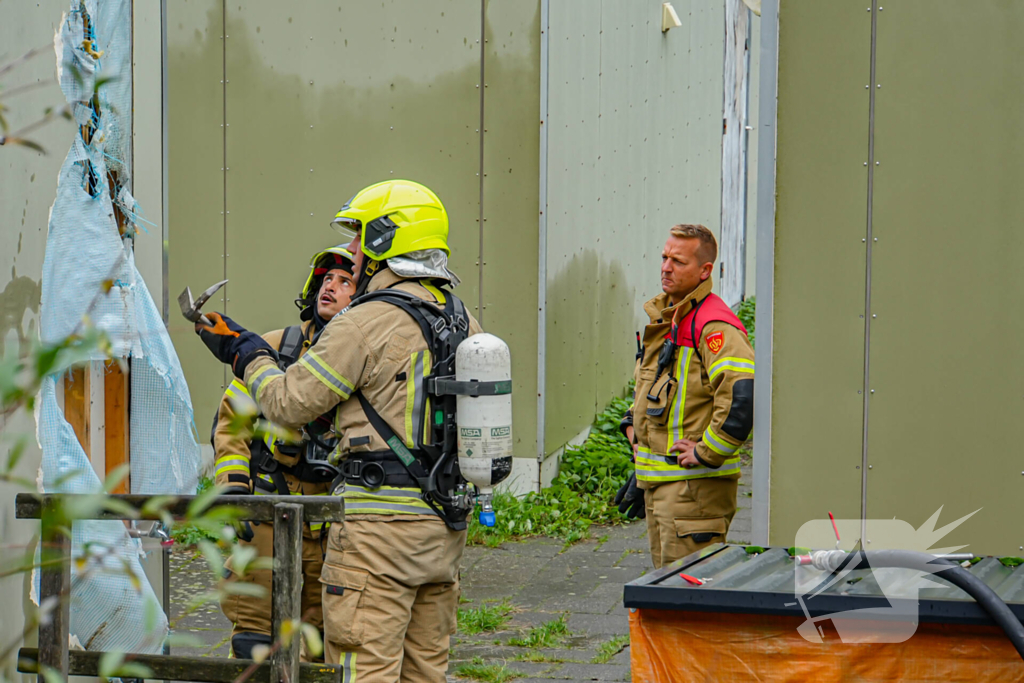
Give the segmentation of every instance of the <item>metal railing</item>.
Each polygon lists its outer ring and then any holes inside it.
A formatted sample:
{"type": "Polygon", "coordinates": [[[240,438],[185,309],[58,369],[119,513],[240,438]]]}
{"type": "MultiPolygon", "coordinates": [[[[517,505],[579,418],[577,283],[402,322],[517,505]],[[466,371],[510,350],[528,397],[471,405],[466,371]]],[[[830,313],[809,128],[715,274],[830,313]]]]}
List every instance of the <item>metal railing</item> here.
{"type": "MultiPolygon", "coordinates": [[[[102,651],[69,651],[69,624],[71,548],[71,537],[55,523],[59,506],[76,498],[95,498],[87,494],[40,494],[21,493],[16,496],[16,519],[41,519],[40,605],[56,600],[57,605],[39,627],[39,649],[23,648],[19,651],[18,671],[24,673],[39,673],[41,665],[57,671],[66,679],[68,675],[97,676],[102,651]]],[[[300,620],[302,576],[302,534],[304,522],[342,522],[344,517],[342,498],[330,496],[233,496],[216,498],[209,508],[229,506],[244,509],[243,519],[259,522],[273,522],[272,632],[276,641],[280,638],[282,622],[300,620]]],[[[147,654],[133,654],[129,659],[150,668],[153,679],[222,683],[233,681],[255,663],[251,660],[147,654]]],[[[299,663],[300,636],[297,630],[286,645],[280,644],[266,661],[256,667],[250,679],[256,683],[339,683],[344,669],[338,665],[299,663]]],[[[151,498],[163,498],[162,508],[175,518],[184,518],[196,496],[110,495],[140,512],[140,519],[160,519],[156,513],[147,514],[141,511],[151,498]]],[[[89,517],[93,519],[129,520],[126,515],[102,509],[89,517]]]]}

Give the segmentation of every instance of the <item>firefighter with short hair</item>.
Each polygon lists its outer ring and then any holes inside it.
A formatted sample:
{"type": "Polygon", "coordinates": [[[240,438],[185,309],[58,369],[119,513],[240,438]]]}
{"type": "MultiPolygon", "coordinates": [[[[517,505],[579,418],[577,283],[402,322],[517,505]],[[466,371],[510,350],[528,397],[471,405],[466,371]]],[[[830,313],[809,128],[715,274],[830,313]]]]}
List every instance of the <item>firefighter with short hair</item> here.
{"type": "Polygon", "coordinates": [[[358,278],[354,304],[329,323],[318,340],[297,363],[283,371],[272,361],[270,348],[262,339],[219,314],[208,314],[214,326],[196,325],[196,331],[219,359],[232,365],[236,377],[241,377],[266,417],[287,428],[300,425],[335,409],[335,430],[341,437],[336,454],[341,476],[333,493],[345,500],[345,521],[330,528],[322,576],[326,661],[344,665],[346,681],[445,682],[451,634],[455,632],[459,590],[459,569],[466,538],[466,517],[472,506],[458,468],[454,395],[442,393],[434,379],[454,373],[454,351],[460,342],[483,330],[451,290],[459,280],[448,268],[448,216],[438,196],[420,183],[395,179],[364,188],[340,209],[332,225],[351,234],[358,278]]]}
{"type": "Polygon", "coordinates": [[[658,568],[716,542],[724,542],[735,512],[740,463],[737,452],[749,436],[753,423],[754,354],[745,327],[721,298],[712,293],[712,274],[718,247],[712,232],[702,225],[674,225],[662,253],[661,280],[662,292],[643,306],[651,322],[645,327],[635,370],[634,403],[622,422],[622,430],[634,447],[635,473],[614,498],[621,511],[632,517],[646,517],[653,564],[658,568]]]}
{"type": "MultiPolygon", "coordinates": [[[[212,437],[215,454],[216,484],[225,488],[225,494],[326,495],[338,472],[324,460],[336,441],[330,416],[320,416],[303,427],[303,437],[298,443],[276,439],[273,428],[257,433],[259,410],[245,385],[235,378],[226,390],[219,407],[212,437]]],[[[330,320],[348,304],[355,289],[354,261],[352,253],[340,245],[317,253],[311,260],[309,275],[296,303],[302,323],[264,334],[263,338],[277,353],[279,368],[285,369],[299,359],[330,320]]],[[[233,657],[251,659],[254,645],[271,645],[271,607],[272,573],[269,568],[249,569],[242,575],[232,569],[230,558],[226,566],[228,582],[245,582],[261,586],[266,591],[261,598],[229,591],[221,600],[222,611],[233,624],[231,647],[233,657]]],[[[324,543],[323,523],[304,524],[302,554],[303,586],[301,608],[304,619],[322,631],[323,623],[319,577],[323,565],[324,543]]],[[[259,557],[270,558],[274,555],[272,522],[257,523],[241,522],[237,531],[240,543],[256,547],[259,557]]]]}

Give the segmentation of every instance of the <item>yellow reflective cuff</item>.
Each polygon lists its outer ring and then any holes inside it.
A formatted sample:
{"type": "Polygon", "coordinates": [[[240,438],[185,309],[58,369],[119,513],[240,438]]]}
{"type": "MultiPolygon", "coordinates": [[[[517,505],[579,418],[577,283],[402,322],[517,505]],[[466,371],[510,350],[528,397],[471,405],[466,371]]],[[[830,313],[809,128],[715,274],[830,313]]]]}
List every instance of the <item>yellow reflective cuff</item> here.
{"type": "Polygon", "coordinates": [[[754,374],[754,361],[736,357],[727,357],[719,360],[712,364],[708,369],[708,374],[710,380],[727,370],[731,370],[735,372],[754,374]]]}
{"type": "Polygon", "coordinates": [[[709,427],[708,427],[703,436],[702,440],[711,450],[720,455],[727,456],[731,456],[739,449],[740,445],[732,445],[720,437],[709,427]]]}
{"type": "Polygon", "coordinates": [[[315,377],[344,400],[348,399],[354,390],[354,385],[348,380],[338,373],[310,349],[297,362],[304,367],[315,377]]]}
{"type": "Polygon", "coordinates": [[[257,370],[248,381],[249,394],[259,401],[260,391],[267,382],[275,378],[285,375],[276,365],[267,363],[257,370]]]}

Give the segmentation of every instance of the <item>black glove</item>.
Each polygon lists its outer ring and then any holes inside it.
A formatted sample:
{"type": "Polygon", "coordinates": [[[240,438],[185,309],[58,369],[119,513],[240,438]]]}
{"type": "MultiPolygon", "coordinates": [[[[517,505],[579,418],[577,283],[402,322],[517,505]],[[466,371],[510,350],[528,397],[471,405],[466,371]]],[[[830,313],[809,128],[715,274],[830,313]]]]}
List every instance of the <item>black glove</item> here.
{"type": "Polygon", "coordinates": [[[214,325],[210,326],[198,322],[194,325],[196,332],[218,360],[231,366],[236,377],[243,379],[246,368],[250,362],[260,356],[273,356],[274,352],[271,346],[259,335],[244,329],[228,317],[216,312],[205,314],[214,325]]]}
{"type": "Polygon", "coordinates": [[[631,519],[645,519],[646,513],[644,495],[644,491],[638,488],[636,476],[634,471],[629,480],[619,489],[614,499],[613,504],[618,506],[619,511],[631,519]]]}
{"type": "MultiPolygon", "coordinates": [[[[236,520],[230,524],[234,530],[237,539],[247,542],[251,542],[255,536],[251,525],[248,520],[236,520]]],[[[250,495],[250,490],[239,487],[233,487],[225,490],[221,495],[250,495]]]]}

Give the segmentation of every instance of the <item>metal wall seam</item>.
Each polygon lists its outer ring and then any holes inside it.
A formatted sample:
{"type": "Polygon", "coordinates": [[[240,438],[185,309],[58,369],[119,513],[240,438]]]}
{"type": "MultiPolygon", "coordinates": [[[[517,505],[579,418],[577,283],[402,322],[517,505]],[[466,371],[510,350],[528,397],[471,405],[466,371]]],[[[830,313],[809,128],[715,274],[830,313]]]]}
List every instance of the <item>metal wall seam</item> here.
{"type": "Polygon", "coordinates": [[[485,63],[486,41],[486,10],[487,0],[481,0],[480,9],[481,16],[480,33],[480,71],[478,88],[479,92],[479,170],[478,174],[479,188],[478,243],[478,304],[477,319],[483,326],[485,305],[484,294],[484,224],[485,220],[484,203],[485,158],[484,153],[485,131],[485,100],[486,78],[485,63]]]}
{"type": "Polygon", "coordinates": [[[160,0],[161,67],[161,173],[162,211],[161,215],[162,267],[162,286],[161,313],[165,325],[169,325],[169,225],[168,221],[169,211],[169,160],[168,156],[169,142],[168,128],[169,122],[168,72],[167,0],[160,0]]]}
{"type": "MultiPolygon", "coordinates": [[[[228,38],[227,29],[226,0],[222,0],[222,34],[221,39],[222,49],[222,200],[222,280],[228,280],[228,272],[227,260],[228,256],[227,185],[227,173],[229,169],[227,153],[227,91],[228,79],[226,67],[227,63],[226,47],[228,38]]],[[[229,288],[229,284],[225,284],[221,291],[223,311],[225,315],[229,314],[227,308],[229,288]]],[[[221,389],[227,388],[229,379],[224,365],[221,389]]]]}
{"type": "Polygon", "coordinates": [[[538,491],[542,488],[541,467],[545,458],[546,338],[547,233],[547,208],[548,140],[548,112],[550,0],[541,0],[540,73],[539,85],[540,89],[539,171],[538,264],[537,391],[537,437],[538,491]]]}
{"type": "MultiPolygon", "coordinates": [[[[868,448],[869,411],[871,390],[870,385],[870,363],[871,303],[872,291],[871,287],[873,230],[873,186],[875,162],[874,153],[875,111],[876,87],[869,87],[867,184],[866,253],[865,282],[864,347],[863,406],[863,422],[861,476],[862,483],[861,502],[861,538],[866,540],[868,448]]],[[[876,53],[878,0],[872,0],[871,9],[870,86],[876,85],[876,53]]]]}
{"type": "Polygon", "coordinates": [[[759,105],[758,165],[756,294],[757,298],[757,345],[755,351],[756,368],[752,516],[752,541],[765,546],[769,545],[771,474],[772,369],[774,294],[776,157],[779,32],[779,0],[762,0],[759,105]]]}

